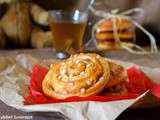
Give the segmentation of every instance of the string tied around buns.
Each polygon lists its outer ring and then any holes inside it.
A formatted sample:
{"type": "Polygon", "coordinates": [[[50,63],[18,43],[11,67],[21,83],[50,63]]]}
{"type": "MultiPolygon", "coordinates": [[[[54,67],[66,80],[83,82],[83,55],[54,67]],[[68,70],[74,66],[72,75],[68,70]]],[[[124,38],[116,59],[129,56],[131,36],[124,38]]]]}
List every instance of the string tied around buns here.
{"type": "MultiPolygon", "coordinates": [[[[99,10],[96,10],[93,6],[89,6],[89,8],[94,15],[107,19],[111,19],[113,23],[113,32],[114,38],[116,43],[118,44],[123,48],[132,53],[137,54],[142,54],[157,53],[158,51],[158,50],[155,37],[141,25],[132,18],[131,14],[137,13],[141,13],[144,12],[143,9],[139,8],[133,8],[123,12],[119,13],[119,10],[117,9],[110,11],[112,12],[107,12],[99,10]],[[122,20],[120,19],[125,19],[131,21],[133,25],[134,25],[138,28],[145,34],[149,37],[150,43],[150,51],[147,51],[138,45],[134,44],[132,46],[138,50],[135,50],[131,48],[130,49],[127,45],[122,43],[118,35],[118,30],[115,19],[122,20]]],[[[98,24],[96,24],[93,26],[92,33],[92,39],[90,40],[93,40],[94,44],[97,45],[97,41],[95,39],[95,31],[97,27],[98,24]]],[[[90,41],[85,45],[87,46],[89,45],[91,41],[90,41]]]]}

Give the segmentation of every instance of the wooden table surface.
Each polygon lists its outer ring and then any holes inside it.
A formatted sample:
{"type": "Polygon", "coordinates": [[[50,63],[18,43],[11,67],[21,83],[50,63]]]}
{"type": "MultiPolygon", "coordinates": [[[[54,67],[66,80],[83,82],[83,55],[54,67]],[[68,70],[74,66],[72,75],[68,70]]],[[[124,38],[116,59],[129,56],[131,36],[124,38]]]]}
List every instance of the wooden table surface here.
{"type": "MultiPolygon", "coordinates": [[[[125,51],[109,51],[107,52],[100,52],[101,55],[109,57],[114,59],[132,62],[137,64],[140,65],[151,67],[153,68],[158,67],[160,68],[160,53],[151,55],[139,55],[131,54],[125,51]]],[[[117,119],[118,120],[158,120],[160,119],[160,107],[156,107],[158,108],[133,110],[129,110],[129,109],[123,112],[117,119]]],[[[15,116],[13,115],[20,116],[31,116],[33,120],[60,120],[64,118],[47,116],[40,114],[42,113],[26,113],[15,109],[7,106],[1,101],[0,102],[0,120],[2,116],[15,116]]],[[[20,54],[30,54],[36,57],[41,58],[54,58],[55,56],[55,52],[51,49],[40,49],[38,50],[0,50],[0,57],[3,56],[14,56],[20,54]]]]}

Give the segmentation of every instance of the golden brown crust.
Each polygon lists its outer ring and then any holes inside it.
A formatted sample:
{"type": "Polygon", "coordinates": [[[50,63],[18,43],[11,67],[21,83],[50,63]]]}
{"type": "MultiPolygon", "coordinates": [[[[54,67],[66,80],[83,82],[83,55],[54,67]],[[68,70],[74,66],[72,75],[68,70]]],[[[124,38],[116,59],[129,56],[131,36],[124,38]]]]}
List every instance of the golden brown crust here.
{"type": "Polygon", "coordinates": [[[43,81],[42,86],[44,94],[52,98],[60,98],[58,99],[74,96],[85,97],[99,94],[103,89],[105,87],[109,80],[110,73],[109,66],[108,62],[105,61],[105,59],[95,54],[85,54],[81,53],[83,54],[78,54],[71,57],[59,63],[53,65],[50,69],[48,73],[43,81]]]}
{"type": "Polygon", "coordinates": [[[119,44],[114,43],[116,42],[104,41],[103,42],[99,42],[98,45],[99,48],[101,49],[108,50],[119,49],[123,49],[122,45],[125,46],[130,47],[128,48],[133,48],[134,46],[132,43],[122,42],[119,44]]]}
{"type": "MultiPolygon", "coordinates": [[[[105,91],[115,86],[117,86],[124,82],[127,78],[127,73],[125,69],[120,65],[110,60],[104,58],[96,54],[86,54],[82,53],[80,54],[76,54],[65,60],[55,64],[51,66],[51,67],[45,78],[42,83],[42,87],[44,94],[48,96],[48,97],[61,99],[74,96],[85,97],[101,94],[102,91],[105,91]]],[[[103,94],[107,94],[107,92],[103,92],[103,94]]]]}
{"type": "Polygon", "coordinates": [[[110,77],[109,81],[106,85],[105,88],[109,88],[120,84],[121,83],[122,83],[127,80],[128,77],[126,69],[122,66],[110,60],[107,60],[109,64],[110,72],[110,77]]]}
{"type": "Polygon", "coordinates": [[[110,88],[104,89],[104,91],[102,91],[101,95],[106,96],[114,97],[126,95],[128,93],[127,88],[126,88],[124,83],[117,85],[110,88]]]}
{"type": "Polygon", "coordinates": [[[114,30],[113,27],[113,22],[115,19],[115,24],[117,28],[118,32],[120,29],[120,31],[125,30],[127,30],[133,27],[133,23],[130,21],[126,19],[117,19],[114,18],[110,19],[106,19],[102,21],[100,21],[96,29],[100,30],[102,32],[103,31],[107,31],[105,32],[109,31],[113,31],[114,30]]]}
{"type": "MultiPolygon", "coordinates": [[[[101,33],[97,33],[96,35],[96,39],[100,41],[107,40],[107,39],[112,40],[112,38],[114,42],[114,34],[109,32],[104,32],[106,33],[102,32],[101,33]]],[[[120,39],[124,39],[128,40],[129,39],[133,39],[134,35],[134,33],[132,32],[124,32],[122,33],[118,33],[118,38],[120,39]]]]}
{"type": "Polygon", "coordinates": [[[124,49],[123,45],[124,46],[128,46],[126,47],[132,48],[133,46],[132,42],[134,41],[135,33],[134,24],[130,20],[123,18],[112,18],[108,19],[104,19],[97,23],[95,30],[95,37],[97,41],[98,48],[101,49],[107,50],[114,49],[124,49]],[[116,35],[115,31],[116,29],[117,33],[116,35]],[[117,42],[119,40],[122,42],[117,42]]]}

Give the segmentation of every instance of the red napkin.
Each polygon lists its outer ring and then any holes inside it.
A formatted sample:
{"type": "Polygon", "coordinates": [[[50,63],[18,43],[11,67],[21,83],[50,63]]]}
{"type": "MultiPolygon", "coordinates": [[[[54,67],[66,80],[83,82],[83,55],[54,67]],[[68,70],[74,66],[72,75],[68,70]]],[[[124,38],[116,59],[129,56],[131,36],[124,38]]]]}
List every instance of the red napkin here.
{"type": "Polygon", "coordinates": [[[145,91],[150,90],[154,96],[160,97],[160,85],[157,84],[153,82],[141,71],[138,69],[139,68],[133,67],[129,69],[128,70],[129,81],[125,84],[127,89],[128,89],[128,94],[126,95],[121,96],[117,97],[99,96],[85,97],[72,97],[64,99],[51,99],[44,95],[42,89],[42,82],[44,78],[48,71],[49,70],[45,68],[38,65],[35,65],[33,69],[33,73],[32,74],[29,89],[30,87],[30,95],[26,97],[25,98],[25,104],[42,104],[51,103],[68,102],[87,101],[99,101],[103,102],[119,100],[129,99],[133,99],[144,93],[145,91]]]}

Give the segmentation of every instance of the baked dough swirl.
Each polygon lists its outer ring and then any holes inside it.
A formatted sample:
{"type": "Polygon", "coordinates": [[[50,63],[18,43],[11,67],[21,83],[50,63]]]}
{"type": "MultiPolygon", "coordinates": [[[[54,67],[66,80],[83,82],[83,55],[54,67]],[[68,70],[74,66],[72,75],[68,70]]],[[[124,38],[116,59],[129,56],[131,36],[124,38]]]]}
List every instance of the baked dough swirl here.
{"type": "Polygon", "coordinates": [[[86,54],[80,53],[82,54],[78,54],[74,55],[67,59],[61,62],[54,64],[50,69],[42,83],[42,87],[44,94],[48,96],[48,97],[62,99],[73,96],[85,97],[90,96],[96,95],[102,91],[108,82],[110,77],[110,72],[109,63],[102,57],[96,54],[86,54]]]}

